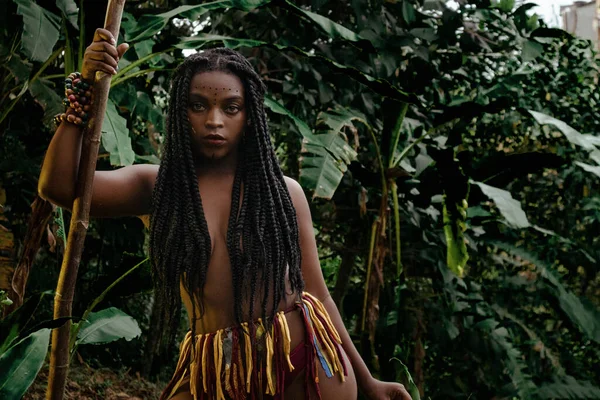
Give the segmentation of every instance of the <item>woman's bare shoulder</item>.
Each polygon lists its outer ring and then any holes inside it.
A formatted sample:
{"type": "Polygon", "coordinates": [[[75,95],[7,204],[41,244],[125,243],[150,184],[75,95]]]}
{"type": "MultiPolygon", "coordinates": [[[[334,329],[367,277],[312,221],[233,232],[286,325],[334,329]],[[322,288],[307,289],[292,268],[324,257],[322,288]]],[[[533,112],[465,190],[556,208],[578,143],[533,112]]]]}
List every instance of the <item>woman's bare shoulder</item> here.
{"type": "Polygon", "coordinates": [[[304,191],[299,182],[292,178],[284,175],[284,179],[293,202],[295,206],[297,202],[302,200],[306,201],[306,197],[304,191]]]}

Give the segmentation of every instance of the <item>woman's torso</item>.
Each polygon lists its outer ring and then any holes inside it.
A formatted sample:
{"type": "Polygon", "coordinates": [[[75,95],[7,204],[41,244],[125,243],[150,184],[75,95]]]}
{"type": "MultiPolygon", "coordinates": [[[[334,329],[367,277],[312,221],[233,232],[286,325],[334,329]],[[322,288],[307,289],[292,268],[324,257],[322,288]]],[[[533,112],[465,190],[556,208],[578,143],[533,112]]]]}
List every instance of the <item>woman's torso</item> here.
{"type": "MultiPolygon", "coordinates": [[[[232,277],[232,271],[226,243],[228,225],[231,208],[231,196],[233,185],[233,176],[221,176],[209,175],[198,179],[202,203],[211,241],[212,252],[207,271],[202,300],[202,316],[199,317],[200,307],[196,306],[196,333],[202,333],[213,332],[219,329],[235,325],[234,304],[235,304],[232,277]]],[[[291,308],[298,297],[290,288],[287,272],[285,276],[286,290],[277,310],[285,310],[291,308]]],[[[190,323],[192,323],[192,298],[181,282],[180,286],[182,299],[189,316],[190,323]]],[[[251,319],[255,320],[261,316],[262,292],[258,291],[255,296],[254,314],[251,319]]],[[[244,304],[243,309],[248,310],[250,304],[244,304]]],[[[268,310],[272,305],[272,299],[268,304],[268,310]]],[[[264,286],[259,282],[257,288],[264,286]]]]}

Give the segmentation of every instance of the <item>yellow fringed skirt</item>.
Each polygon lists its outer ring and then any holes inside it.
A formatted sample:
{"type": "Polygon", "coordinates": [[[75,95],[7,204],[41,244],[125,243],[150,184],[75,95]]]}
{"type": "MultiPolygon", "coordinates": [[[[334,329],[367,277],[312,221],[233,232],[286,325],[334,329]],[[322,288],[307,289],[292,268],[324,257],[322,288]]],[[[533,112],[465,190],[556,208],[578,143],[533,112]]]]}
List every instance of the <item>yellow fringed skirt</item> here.
{"type": "Polygon", "coordinates": [[[193,338],[190,330],[186,335],[180,346],[180,357],[173,377],[161,395],[160,400],[167,400],[174,396],[178,389],[189,381],[190,391],[195,400],[261,399],[265,397],[282,400],[287,381],[286,376],[296,369],[296,373],[304,369],[307,385],[312,383],[320,397],[318,383],[318,362],[322,366],[327,376],[332,377],[337,373],[343,382],[347,373],[346,366],[342,355],[341,340],[324,306],[318,299],[304,291],[295,306],[302,314],[306,332],[303,346],[307,351],[295,363],[296,354],[289,349],[291,341],[289,328],[283,310],[277,313],[270,328],[266,328],[261,319],[252,324],[245,322],[238,326],[221,329],[215,332],[197,335],[193,338]]]}

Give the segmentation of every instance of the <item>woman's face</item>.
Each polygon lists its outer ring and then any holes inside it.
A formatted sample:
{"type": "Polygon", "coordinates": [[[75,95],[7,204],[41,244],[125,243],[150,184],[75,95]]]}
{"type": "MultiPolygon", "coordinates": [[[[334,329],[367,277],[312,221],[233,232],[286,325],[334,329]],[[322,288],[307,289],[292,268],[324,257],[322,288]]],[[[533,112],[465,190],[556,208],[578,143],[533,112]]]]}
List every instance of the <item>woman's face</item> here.
{"type": "Polygon", "coordinates": [[[193,151],[195,156],[215,160],[222,159],[235,152],[246,128],[246,115],[244,87],[239,77],[229,73],[218,71],[196,73],[191,81],[190,86],[188,109],[188,118],[193,129],[192,134],[193,151]]]}

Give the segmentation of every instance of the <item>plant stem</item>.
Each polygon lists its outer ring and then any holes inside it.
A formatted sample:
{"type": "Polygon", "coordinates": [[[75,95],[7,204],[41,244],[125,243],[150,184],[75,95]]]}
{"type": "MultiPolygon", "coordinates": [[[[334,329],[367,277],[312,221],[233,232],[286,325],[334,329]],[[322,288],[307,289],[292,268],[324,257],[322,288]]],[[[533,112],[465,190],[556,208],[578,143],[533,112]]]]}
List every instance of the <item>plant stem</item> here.
{"type": "Polygon", "coordinates": [[[393,200],[394,221],[395,225],[395,236],[396,252],[397,274],[397,278],[399,278],[403,271],[403,267],[401,261],[401,238],[400,223],[399,204],[398,200],[397,185],[393,179],[391,182],[391,188],[393,200]]]}
{"type": "Polygon", "coordinates": [[[373,130],[372,129],[368,124],[365,124],[374,144],[376,152],[382,184],[382,190],[383,192],[387,192],[387,184],[385,176],[385,169],[383,161],[381,155],[379,146],[373,130]]]}
{"type": "Polygon", "coordinates": [[[361,324],[361,329],[363,332],[365,328],[366,314],[367,310],[368,292],[370,278],[373,261],[373,257],[378,225],[379,222],[377,218],[372,224],[370,242],[368,262],[367,269],[365,285],[365,291],[363,303],[363,308],[361,324]]]}
{"type": "Polygon", "coordinates": [[[438,126],[430,128],[427,132],[420,137],[404,149],[400,155],[396,161],[395,159],[394,165],[398,165],[408,154],[411,150],[428,136],[433,133],[445,127],[454,123],[458,118],[454,119],[446,122],[438,126]]]}
{"type": "MultiPolygon", "coordinates": [[[[111,88],[129,79],[139,76],[147,74],[154,71],[168,71],[172,70],[170,69],[158,67],[156,68],[150,68],[145,70],[141,70],[133,73],[129,75],[121,77],[122,78],[114,79],[111,83],[111,88]]],[[[115,77],[117,76],[116,74],[115,77]]]]}
{"type": "Polygon", "coordinates": [[[135,61],[126,66],[113,76],[113,80],[117,80],[122,77],[125,73],[138,66],[141,65],[152,58],[161,54],[171,51],[175,49],[176,48],[172,47],[155,53],[152,53],[140,59],[135,61]]]}

